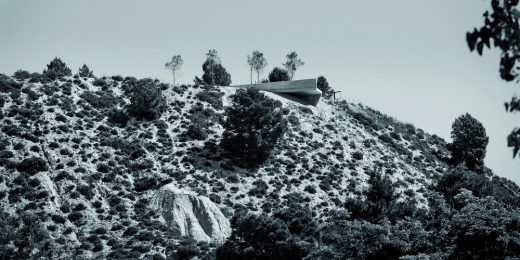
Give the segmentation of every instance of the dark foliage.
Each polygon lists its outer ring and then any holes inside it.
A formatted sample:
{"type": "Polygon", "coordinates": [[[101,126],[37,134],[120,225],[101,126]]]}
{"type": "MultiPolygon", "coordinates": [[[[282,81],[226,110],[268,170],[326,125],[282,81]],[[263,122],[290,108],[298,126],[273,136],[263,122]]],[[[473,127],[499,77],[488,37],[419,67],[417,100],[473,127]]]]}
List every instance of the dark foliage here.
{"type": "Polygon", "coordinates": [[[93,73],[86,64],[83,64],[83,66],[79,68],[78,73],[79,76],[82,77],[90,78],[94,77],[93,73]]]}
{"type": "Polygon", "coordinates": [[[231,97],[233,105],[225,109],[226,120],[223,125],[224,127],[222,145],[226,151],[240,158],[244,158],[251,162],[259,163],[264,161],[267,157],[279,138],[282,136],[287,128],[287,123],[281,110],[282,106],[281,102],[269,98],[255,88],[240,89],[231,97]]]}
{"type": "Polygon", "coordinates": [[[334,90],[330,86],[327,80],[324,76],[319,76],[317,80],[317,88],[322,91],[322,97],[328,99],[332,97],[334,90]]]}
{"type": "Polygon", "coordinates": [[[194,97],[202,101],[208,102],[214,109],[218,110],[222,110],[223,109],[222,96],[225,94],[217,89],[206,88],[208,87],[204,88],[204,91],[198,92],[194,97]]]}
{"type": "Polygon", "coordinates": [[[209,129],[215,119],[216,115],[214,110],[210,108],[204,108],[201,104],[200,106],[196,105],[189,111],[191,115],[190,114],[189,120],[190,118],[190,123],[188,126],[186,133],[187,136],[197,140],[203,140],[207,138],[209,131],[209,129]]]}
{"type": "MultiPolygon", "coordinates": [[[[499,68],[499,72],[502,79],[509,82],[514,80],[518,81],[520,74],[518,63],[520,62],[520,24],[519,22],[520,14],[518,10],[518,0],[493,0],[491,3],[492,10],[484,12],[484,25],[466,34],[466,39],[469,49],[472,51],[476,50],[482,56],[484,47],[491,48],[492,44],[501,51],[501,56],[499,68]]],[[[516,128],[508,135],[507,142],[508,147],[513,147],[513,158],[517,155],[520,150],[520,128],[516,128]]],[[[505,103],[506,112],[520,111],[520,100],[516,97],[512,97],[511,101],[505,103]]]]}
{"type": "Polygon", "coordinates": [[[164,96],[163,98],[162,90],[159,85],[153,84],[149,84],[152,82],[145,81],[144,84],[138,84],[132,88],[131,92],[129,93],[130,97],[130,103],[127,107],[127,110],[130,115],[139,119],[154,120],[159,118],[166,108],[166,102],[164,96]]]}
{"type": "Polygon", "coordinates": [[[202,65],[203,72],[202,79],[202,81],[207,85],[229,86],[231,83],[231,76],[226,70],[220,63],[213,63],[212,61],[208,60],[202,65]]]}
{"type": "Polygon", "coordinates": [[[464,162],[467,167],[472,170],[482,170],[484,163],[484,158],[486,153],[486,149],[489,139],[483,126],[480,122],[468,114],[460,116],[453,122],[451,135],[453,142],[447,146],[450,151],[451,149],[453,163],[458,164],[464,162]]]}
{"type": "Polygon", "coordinates": [[[121,99],[117,98],[113,95],[113,93],[105,91],[100,91],[92,92],[88,91],[90,92],[85,92],[80,95],[80,97],[87,101],[89,104],[95,108],[100,109],[109,109],[117,106],[117,104],[121,102],[121,99]]]}
{"type": "Polygon", "coordinates": [[[56,57],[47,65],[47,69],[43,71],[43,74],[47,77],[52,80],[55,80],[61,78],[65,76],[70,76],[72,75],[71,71],[66,65],[60,58],[56,57]]]}
{"type": "Polygon", "coordinates": [[[33,175],[37,173],[42,171],[46,171],[48,169],[47,164],[45,160],[39,157],[31,157],[23,160],[19,163],[17,167],[18,171],[27,173],[31,175],[33,175]]]}
{"type": "Polygon", "coordinates": [[[32,78],[31,77],[31,74],[27,71],[23,70],[17,70],[13,75],[13,77],[21,81],[32,78]]]}
{"type": "Polygon", "coordinates": [[[125,111],[118,109],[112,109],[112,110],[108,112],[107,118],[108,122],[117,126],[122,127],[124,128],[127,124],[130,119],[130,118],[126,112],[125,114],[125,111]]]}
{"type": "Polygon", "coordinates": [[[270,217],[264,214],[257,215],[239,212],[232,218],[231,222],[233,229],[231,237],[227,240],[225,244],[218,248],[216,258],[223,259],[300,259],[306,256],[310,249],[307,243],[303,243],[298,236],[292,235],[287,226],[282,220],[270,217]]]}
{"type": "Polygon", "coordinates": [[[3,74],[0,74],[0,93],[7,93],[19,91],[22,85],[16,82],[9,77],[3,74]]]}
{"type": "Polygon", "coordinates": [[[460,200],[459,204],[464,204],[463,208],[453,216],[452,225],[452,230],[455,236],[455,249],[451,256],[452,259],[508,259],[512,257],[518,257],[520,254],[520,222],[520,211],[517,209],[511,209],[500,204],[491,197],[480,199],[461,193],[456,198],[460,200]]]}
{"type": "Polygon", "coordinates": [[[276,67],[269,73],[268,80],[269,78],[269,82],[287,81],[291,80],[290,79],[288,72],[286,70],[276,67]]]}
{"type": "Polygon", "coordinates": [[[389,213],[395,204],[395,189],[392,184],[391,180],[387,176],[383,176],[379,170],[373,170],[369,172],[369,177],[368,181],[369,187],[364,193],[366,200],[362,201],[355,199],[348,199],[346,203],[346,207],[351,213],[351,217],[354,219],[361,219],[375,222],[380,220],[385,217],[390,217],[389,213]]]}
{"type": "Polygon", "coordinates": [[[520,197],[516,195],[520,192],[520,188],[515,184],[499,177],[495,177],[491,179],[484,175],[469,170],[463,166],[458,166],[441,177],[434,189],[440,192],[444,195],[446,200],[452,207],[456,208],[461,206],[455,204],[454,196],[464,189],[471,191],[473,195],[480,198],[484,198],[488,196],[493,196],[497,201],[516,207],[520,207],[520,197]]]}

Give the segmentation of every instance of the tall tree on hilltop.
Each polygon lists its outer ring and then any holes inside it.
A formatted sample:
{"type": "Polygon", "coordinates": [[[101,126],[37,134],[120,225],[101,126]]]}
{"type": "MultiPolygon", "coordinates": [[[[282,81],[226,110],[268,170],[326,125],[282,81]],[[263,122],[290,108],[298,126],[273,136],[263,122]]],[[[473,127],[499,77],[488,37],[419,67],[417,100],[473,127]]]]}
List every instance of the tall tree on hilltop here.
{"type": "Polygon", "coordinates": [[[47,65],[47,69],[43,71],[43,72],[46,76],[52,80],[53,80],[66,76],[70,76],[72,75],[71,71],[67,66],[60,58],[56,57],[47,65]]]}
{"type": "Polygon", "coordinates": [[[251,70],[250,71],[251,85],[252,83],[252,72],[253,70],[257,72],[257,83],[260,83],[259,77],[259,73],[267,66],[267,62],[263,54],[263,53],[260,52],[256,50],[254,51],[253,51],[252,55],[248,55],[247,60],[251,70]]]}
{"type": "Polygon", "coordinates": [[[481,122],[471,116],[471,115],[467,113],[458,117],[453,123],[452,128],[451,136],[453,140],[452,143],[448,144],[448,148],[452,153],[452,159],[455,164],[458,164],[464,162],[469,170],[481,170],[484,163],[484,158],[486,154],[486,147],[489,140],[484,127],[481,122]]]}
{"type": "Polygon", "coordinates": [[[286,69],[288,72],[291,80],[292,80],[295,72],[299,67],[304,65],[305,64],[302,60],[298,58],[298,54],[294,51],[286,55],[287,61],[283,65],[286,69]]]}
{"type": "MultiPolygon", "coordinates": [[[[215,68],[221,63],[220,58],[218,55],[218,52],[214,49],[210,49],[206,55],[206,59],[205,63],[211,82],[210,80],[211,85],[215,85],[215,68]]],[[[204,65],[203,66],[203,71],[204,69],[204,65]]]]}
{"type": "MultiPolygon", "coordinates": [[[[493,47],[501,49],[501,56],[499,70],[501,78],[507,82],[515,80],[517,84],[520,80],[520,66],[517,65],[520,63],[520,26],[519,22],[520,14],[518,7],[519,0],[491,0],[491,11],[485,11],[484,15],[484,25],[479,29],[475,28],[473,31],[466,34],[466,39],[470,51],[476,51],[482,56],[484,47],[491,48],[491,43],[493,43],[493,47]]],[[[507,145],[513,148],[513,159],[520,150],[520,128],[516,127],[507,137],[507,145]]],[[[511,112],[520,111],[520,99],[516,97],[512,97],[511,101],[505,103],[506,112],[511,112]]]]}
{"type": "Polygon", "coordinates": [[[183,60],[181,55],[174,55],[170,61],[165,64],[165,68],[169,70],[171,70],[173,78],[173,85],[177,84],[176,83],[176,72],[180,70],[183,64],[183,60]]]}

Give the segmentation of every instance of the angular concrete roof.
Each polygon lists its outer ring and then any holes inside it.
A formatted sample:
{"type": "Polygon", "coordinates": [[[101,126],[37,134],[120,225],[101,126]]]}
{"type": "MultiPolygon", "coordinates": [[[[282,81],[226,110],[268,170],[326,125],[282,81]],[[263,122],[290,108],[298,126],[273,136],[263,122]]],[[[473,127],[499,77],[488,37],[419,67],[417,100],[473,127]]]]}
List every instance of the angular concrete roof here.
{"type": "Polygon", "coordinates": [[[236,85],[231,87],[246,88],[253,87],[263,91],[268,91],[279,95],[291,100],[307,105],[311,105],[316,106],[322,94],[322,93],[317,87],[317,81],[314,77],[314,79],[306,79],[300,80],[286,81],[263,83],[256,84],[236,85]]]}

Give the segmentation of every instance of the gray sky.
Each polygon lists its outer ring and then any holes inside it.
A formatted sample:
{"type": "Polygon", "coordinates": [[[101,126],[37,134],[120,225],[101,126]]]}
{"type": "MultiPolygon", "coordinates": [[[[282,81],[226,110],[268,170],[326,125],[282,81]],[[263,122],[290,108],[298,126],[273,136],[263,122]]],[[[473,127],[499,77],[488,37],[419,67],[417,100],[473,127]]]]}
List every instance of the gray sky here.
{"type": "Polygon", "coordinates": [[[173,54],[181,54],[186,61],[177,82],[191,83],[195,75],[201,75],[201,65],[209,48],[217,49],[224,65],[232,75],[233,84],[249,83],[249,69],[246,63],[246,55],[256,48],[264,53],[269,64],[264,76],[275,66],[280,66],[289,51],[297,51],[306,64],[296,72],[295,78],[309,78],[324,74],[334,88],[342,91],[343,98],[368,105],[385,113],[449,140],[452,122],[458,115],[468,112],[483,123],[490,138],[486,160],[486,164],[498,174],[520,183],[520,159],[512,160],[512,150],[506,147],[506,137],[515,126],[520,126],[520,115],[506,114],[503,105],[517,91],[518,85],[503,82],[498,75],[498,51],[486,51],[483,57],[469,52],[465,40],[465,32],[482,24],[482,12],[490,6],[489,1],[462,0],[330,1],[283,1],[277,0],[251,1],[238,0],[234,1],[122,1],[91,0],[79,1],[58,1],[0,0],[0,73],[11,74],[19,68],[41,72],[53,57],[60,56],[74,71],[85,62],[97,76],[116,74],[158,78],[169,82],[172,78],[163,65],[173,54]]]}

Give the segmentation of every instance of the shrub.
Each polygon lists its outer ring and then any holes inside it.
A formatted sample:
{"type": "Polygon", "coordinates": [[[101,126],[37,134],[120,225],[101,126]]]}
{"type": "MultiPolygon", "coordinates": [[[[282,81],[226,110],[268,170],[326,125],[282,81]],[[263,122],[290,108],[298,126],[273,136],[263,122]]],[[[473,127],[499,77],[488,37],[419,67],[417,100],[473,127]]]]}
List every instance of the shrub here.
{"type": "Polygon", "coordinates": [[[357,160],[362,160],[363,158],[363,153],[359,151],[355,151],[352,155],[353,158],[357,160]]]}
{"type": "Polygon", "coordinates": [[[298,237],[291,234],[286,224],[281,220],[276,218],[270,217],[265,214],[258,215],[240,212],[232,218],[231,223],[233,230],[231,237],[216,251],[216,259],[301,259],[307,255],[310,249],[308,244],[298,239],[298,237]]]}
{"type": "Polygon", "coordinates": [[[311,194],[315,194],[317,191],[316,192],[316,187],[312,185],[308,185],[304,188],[304,192],[305,191],[311,194]]]}
{"type": "Polygon", "coordinates": [[[464,162],[470,170],[481,170],[484,163],[484,158],[486,154],[486,149],[489,139],[483,126],[480,122],[467,113],[458,117],[453,123],[451,135],[453,142],[447,145],[452,154],[452,159],[454,164],[458,164],[464,162]]]}
{"type": "Polygon", "coordinates": [[[80,97],[87,101],[90,105],[98,109],[106,109],[115,107],[120,101],[119,99],[115,97],[112,93],[104,91],[99,91],[93,92],[89,91],[81,94],[80,97]]]}
{"type": "Polygon", "coordinates": [[[92,84],[94,86],[102,87],[102,88],[106,86],[107,86],[107,82],[102,78],[97,78],[99,79],[95,79],[92,84]]]}
{"type": "Polygon", "coordinates": [[[363,201],[356,199],[347,199],[346,207],[351,213],[351,217],[354,219],[362,219],[372,221],[377,221],[385,217],[389,218],[393,217],[388,214],[391,211],[392,207],[396,202],[395,188],[392,184],[392,181],[386,176],[383,177],[381,172],[377,170],[368,171],[369,177],[368,181],[369,187],[364,193],[367,200],[363,201]]]}
{"type": "Polygon", "coordinates": [[[31,158],[27,158],[20,162],[17,166],[18,171],[27,173],[31,175],[33,175],[37,173],[42,171],[46,171],[48,169],[47,164],[44,159],[43,159],[39,157],[29,157],[31,158]]]}
{"type": "Polygon", "coordinates": [[[21,88],[22,84],[16,82],[9,77],[3,74],[0,74],[0,92],[4,93],[17,92],[19,93],[19,89],[21,88]]]}
{"type": "Polygon", "coordinates": [[[276,67],[269,73],[269,82],[288,81],[290,80],[288,72],[286,70],[276,67]]]}
{"type": "Polygon", "coordinates": [[[17,79],[18,80],[22,81],[27,79],[30,78],[31,78],[31,74],[27,71],[23,70],[17,70],[13,75],[13,77],[17,79]]]}
{"type": "Polygon", "coordinates": [[[154,120],[159,118],[166,108],[166,102],[161,90],[160,87],[155,84],[148,84],[140,84],[133,88],[130,93],[130,104],[127,105],[127,110],[130,115],[139,119],[154,120]]]}
{"type": "Polygon", "coordinates": [[[226,70],[220,63],[216,63],[216,65],[212,60],[208,60],[203,64],[202,68],[204,73],[203,72],[202,80],[205,84],[210,85],[229,86],[231,83],[231,76],[226,70]]]}
{"type": "Polygon", "coordinates": [[[92,72],[86,64],[83,64],[83,66],[79,68],[78,73],[79,76],[81,77],[85,77],[90,78],[94,77],[93,74],[93,70],[92,72]]]}
{"type": "Polygon", "coordinates": [[[198,100],[204,101],[210,104],[214,109],[219,110],[223,109],[223,106],[222,97],[224,94],[223,92],[211,90],[209,89],[205,89],[204,91],[198,92],[195,96],[195,98],[200,99],[198,100]]]}
{"type": "Polygon", "coordinates": [[[317,88],[322,91],[322,96],[327,99],[331,97],[332,96],[334,91],[329,85],[326,78],[323,76],[319,76],[317,80],[317,88]]]}
{"type": "Polygon", "coordinates": [[[76,212],[73,212],[68,215],[68,219],[72,222],[75,222],[83,218],[83,214],[80,212],[74,211],[76,212]]]}
{"type": "Polygon", "coordinates": [[[190,238],[183,238],[180,242],[171,258],[174,259],[192,259],[201,255],[201,251],[197,245],[195,240],[194,240],[190,238]]]}
{"type": "Polygon", "coordinates": [[[71,71],[66,65],[60,58],[56,57],[47,65],[47,70],[44,70],[43,73],[46,76],[50,79],[53,80],[64,77],[65,76],[70,76],[72,75],[71,71]]]}
{"type": "Polygon", "coordinates": [[[454,197],[463,189],[471,191],[474,196],[482,198],[489,196],[493,196],[496,200],[516,207],[520,206],[520,198],[516,195],[520,190],[520,189],[515,183],[505,183],[503,179],[496,177],[490,180],[487,176],[469,170],[463,166],[459,166],[444,175],[439,179],[437,185],[433,188],[445,196],[445,199],[453,205],[454,203],[454,197]]]}
{"type": "Polygon", "coordinates": [[[127,124],[130,119],[130,117],[123,111],[119,109],[113,109],[109,112],[108,113],[108,119],[107,117],[108,122],[117,126],[124,128],[127,124]]]}
{"type": "Polygon", "coordinates": [[[145,191],[150,189],[154,189],[158,187],[159,183],[158,182],[155,178],[141,178],[143,179],[139,179],[134,182],[134,187],[135,191],[140,192],[145,191]]]}
{"type": "Polygon", "coordinates": [[[194,139],[199,140],[203,140],[207,138],[208,136],[208,132],[207,130],[210,125],[210,121],[200,113],[196,113],[198,114],[194,114],[191,118],[190,124],[187,129],[186,131],[186,135],[194,139]]]}
{"type": "Polygon", "coordinates": [[[251,162],[259,163],[264,161],[267,157],[279,138],[283,135],[287,128],[287,122],[281,110],[282,106],[281,102],[269,98],[253,87],[248,89],[239,89],[235,94],[231,96],[232,102],[232,106],[226,108],[225,112],[226,120],[223,125],[224,127],[223,138],[221,143],[223,147],[227,152],[246,159],[251,162]]]}

